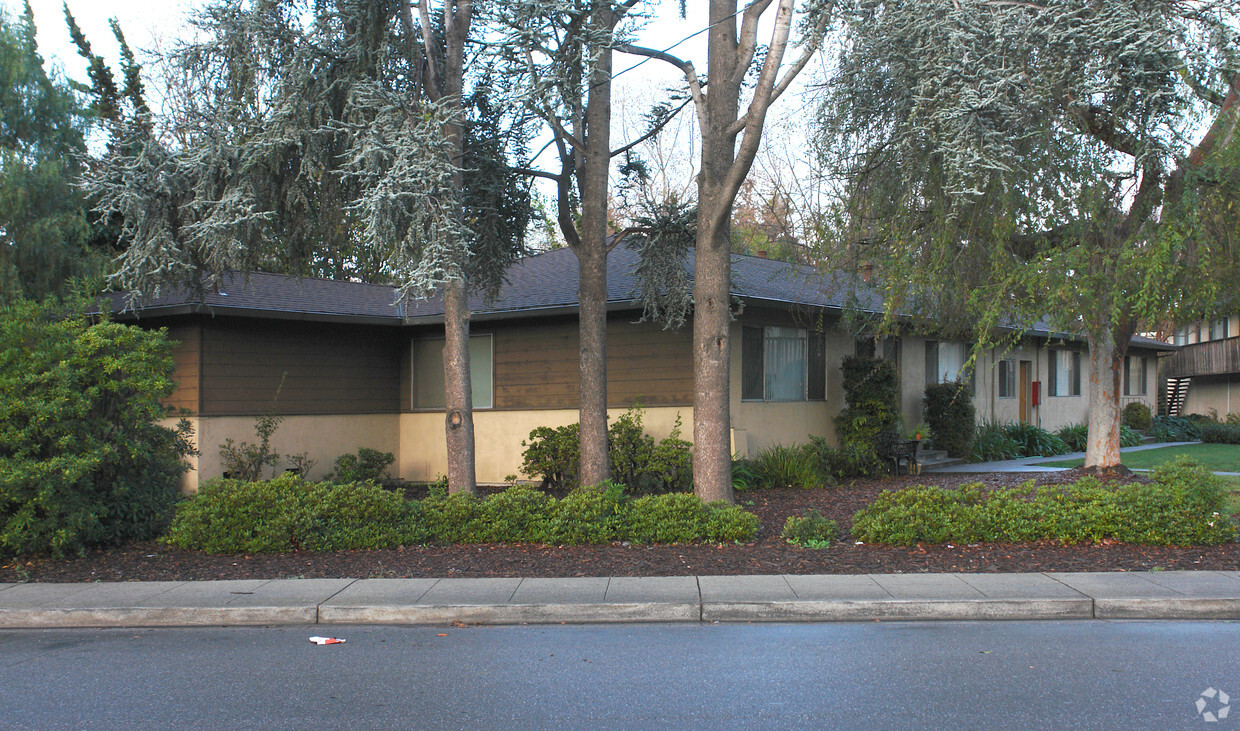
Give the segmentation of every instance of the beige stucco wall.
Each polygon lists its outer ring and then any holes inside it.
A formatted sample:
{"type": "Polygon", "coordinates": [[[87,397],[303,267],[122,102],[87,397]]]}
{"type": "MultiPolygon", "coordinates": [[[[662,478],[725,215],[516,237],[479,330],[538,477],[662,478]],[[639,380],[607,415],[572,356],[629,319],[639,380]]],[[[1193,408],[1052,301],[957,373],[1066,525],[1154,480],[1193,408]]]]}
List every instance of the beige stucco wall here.
{"type": "Polygon", "coordinates": [[[1240,413],[1240,374],[1226,374],[1218,376],[1198,376],[1192,378],[1182,413],[1211,415],[1212,411],[1217,413],[1219,419],[1224,419],[1230,413],[1240,413]]]}
{"type": "MultiPolygon", "coordinates": [[[[310,479],[320,479],[331,470],[337,457],[367,447],[397,455],[399,464],[400,441],[398,437],[399,420],[397,414],[364,414],[360,415],[318,415],[285,417],[270,441],[274,452],[283,455],[305,452],[318,463],[309,472],[310,479]]],[[[258,439],[254,432],[254,418],[249,416],[220,417],[201,416],[190,418],[195,427],[194,442],[201,454],[191,460],[192,470],[182,479],[185,491],[195,491],[200,481],[222,476],[224,470],[218,448],[229,437],[237,443],[244,442],[256,443],[258,439]]],[[[276,469],[282,470],[290,465],[283,459],[276,469]]]]}
{"type": "MultiPolygon", "coordinates": [[[[520,472],[523,448],[521,444],[533,429],[540,426],[557,427],[577,422],[578,410],[480,410],[474,412],[476,463],[476,479],[482,484],[499,484],[512,474],[527,480],[520,472]]],[[[402,413],[399,418],[400,444],[398,465],[400,478],[411,480],[432,480],[447,473],[444,416],[442,412],[402,413]]],[[[678,415],[681,419],[681,438],[692,441],[692,409],[681,407],[648,407],[643,410],[643,424],[645,431],[657,440],[670,435],[678,415]]],[[[624,413],[625,409],[608,409],[609,421],[624,413]]]]}

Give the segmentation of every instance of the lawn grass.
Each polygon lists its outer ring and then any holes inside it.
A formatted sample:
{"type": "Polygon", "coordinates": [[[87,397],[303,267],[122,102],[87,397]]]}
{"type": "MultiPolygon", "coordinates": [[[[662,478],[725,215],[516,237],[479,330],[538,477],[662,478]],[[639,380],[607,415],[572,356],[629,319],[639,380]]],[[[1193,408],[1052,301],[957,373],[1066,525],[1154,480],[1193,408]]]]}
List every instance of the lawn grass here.
{"type": "MultiPolygon", "coordinates": [[[[1213,471],[1224,472],[1240,472],[1240,445],[1214,444],[1194,444],[1153,449],[1122,453],[1122,464],[1130,469],[1152,469],[1181,455],[1186,455],[1213,471]]],[[[1069,467],[1080,467],[1084,461],[1080,459],[1042,463],[1038,466],[1069,467]]]]}

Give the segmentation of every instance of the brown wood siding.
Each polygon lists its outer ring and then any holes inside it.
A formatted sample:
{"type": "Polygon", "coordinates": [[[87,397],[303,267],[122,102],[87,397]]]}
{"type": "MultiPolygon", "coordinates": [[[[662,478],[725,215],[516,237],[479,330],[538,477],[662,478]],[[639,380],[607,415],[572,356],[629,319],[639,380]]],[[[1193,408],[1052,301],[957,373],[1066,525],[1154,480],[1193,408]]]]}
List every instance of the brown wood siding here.
{"type": "MultiPolygon", "coordinates": [[[[576,320],[515,325],[495,329],[494,337],[494,404],[497,409],[576,409],[579,405],[578,354],[578,333],[576,320]]],[[[637,403],[647,406],[691,406],[693,392],[691,342],[688,329],[669,332],[649,323],[633,324],[634,314],[609,318],[608,342],[608,407],[625,408],[637,403]]]]}
{"type": "Polygon", "coordinates": [[[173,352],[175,389],[172,395],[164,401],[165,406],[197,413],[199,409],[199,389],[201,369],[201,328],[195,323],[168,325],[167,331],[169,340],[175,341],[173,352]]]}
{"type": "Polygon", "coordinates": [[[1240,373],[1240,336],[1217,340],[1183,346],[1169,358],[1167,374],[1171,378],[1234,373],[1240,373]]]}
{"type": "Polygon", "coordinates": [[[370,326],[216,318],[202,323],[201,413],[208,415],[248,415],[268,413],[279,388],[275,412],[281,414],[343,414],[396,412],[399,407],[401,348],[406,341],[396,329],[370,326]]]}

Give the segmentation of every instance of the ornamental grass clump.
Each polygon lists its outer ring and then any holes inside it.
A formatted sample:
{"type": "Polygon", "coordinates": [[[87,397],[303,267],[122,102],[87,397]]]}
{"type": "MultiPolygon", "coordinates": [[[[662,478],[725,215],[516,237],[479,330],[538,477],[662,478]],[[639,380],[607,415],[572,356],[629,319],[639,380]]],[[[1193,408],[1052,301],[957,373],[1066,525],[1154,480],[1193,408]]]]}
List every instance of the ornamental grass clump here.
{"type": "Polygon", "coordinates": [[[953,489],[920,485],[886,492],[854,516],[853,537],[863,542],[898,545],[938,543],[1017,542],[1049,540],[1065,544],[1097,543],[1109,540],[1123,543],[1153,545],[1213,545],[1236,540],[1238,526],[1223,506],[1227,493],[1224,483],[1199,464],[1183,457],[1154,471],[1150,483],[1105,484],[1090,476],[1069,484],[1035,488],[1032,480],[1014,488],[989,491],[979,482],[953,489]]]}

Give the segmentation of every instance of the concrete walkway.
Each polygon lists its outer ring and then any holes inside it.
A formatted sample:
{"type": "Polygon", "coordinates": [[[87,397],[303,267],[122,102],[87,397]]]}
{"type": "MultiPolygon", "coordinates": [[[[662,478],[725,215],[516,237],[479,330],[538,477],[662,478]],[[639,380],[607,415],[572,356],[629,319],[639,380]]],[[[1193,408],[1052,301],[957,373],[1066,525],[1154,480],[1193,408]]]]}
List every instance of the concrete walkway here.
{"type": "MultiPolygon", "coordinates": [[[[1073,452],[1051,457],[1028,457],[1017,459],[982,463],[953,465],[932,470],[936,472],[951,473],[1011,472],[1056,472],[1068,469],[1063,467],[1049,467],[1044,464],[1075,459],[1084,459],[1085,452],[1073,452]]],[[[1200,442],[1169,442],[1163,443],[1146,444],[1120,449],[1121,453],[1127,453],[1155,449],[1200,444],[1200,442]]],[[[1221,475],[1236,475],[1240,473],[1232,472],[1216,472],[1221,475]]]]}
{"type": "Polygon", "coordinates": [[[320,579],[64,584],[42,583],[0,584],[0,629],[64,627],[363,624],[529,623],[1033,619],[1240,619],[1240,571],[1079,573],[694,576],[685,577],[410,579],[320,579]]]}

